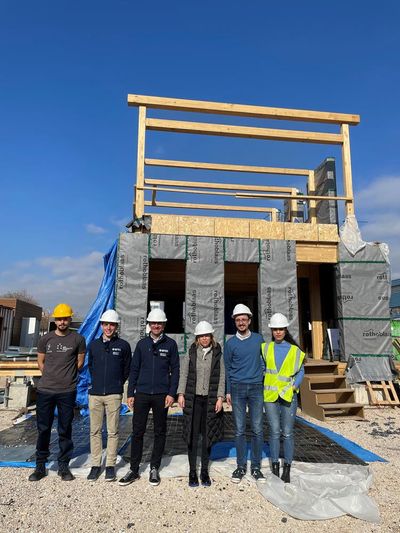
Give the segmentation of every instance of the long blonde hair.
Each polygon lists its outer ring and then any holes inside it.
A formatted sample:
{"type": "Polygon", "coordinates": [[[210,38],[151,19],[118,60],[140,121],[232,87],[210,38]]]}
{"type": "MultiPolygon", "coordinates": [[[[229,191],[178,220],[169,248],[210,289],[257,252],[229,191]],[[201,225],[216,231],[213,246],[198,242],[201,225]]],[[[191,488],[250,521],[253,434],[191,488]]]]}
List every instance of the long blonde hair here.
{"type": "MultiPolygon", "coordinates": [[[[215,347],[217,343],[216,342],[212,333],[210,333],[210,340],[211,341],[210,345],[213,347],[215,347]]],[[[196,346],[200,346],[200,344],[198,338],[201,335],[199,335],[195,337],[195,342],[196,346]]]]}

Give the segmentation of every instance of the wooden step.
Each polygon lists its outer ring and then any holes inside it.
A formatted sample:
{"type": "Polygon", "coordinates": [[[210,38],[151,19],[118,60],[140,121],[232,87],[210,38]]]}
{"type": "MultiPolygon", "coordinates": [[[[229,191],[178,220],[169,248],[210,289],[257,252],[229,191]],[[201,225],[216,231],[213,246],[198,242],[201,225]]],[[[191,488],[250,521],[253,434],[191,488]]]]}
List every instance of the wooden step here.
{"type": "Polygon", "coordinates": [[[305,374],[304,379],[307,379],[311,381],[317,381],[315,380],[323,381],[340,379],[341,380],[346,380],[345,376],[343,376],[336,374],[330,374],[324,373],[322,374],[305,374]]]}
{"type": "Polygon", "coordinates": [[[358,403],[329,403],[325,404],[321,403],[323,404],[319,404],[319,406],[326,410],[335,409],[342,409],[359,408],[363,407],[363,405],[358,403]]]}
{"type": "Polygon", "coordinates": [[[340,393],[338,394],[345,393],[354,393],[354,389],[350,388],[335,388],[327,389],[329,388],[324,389],[324,388],[317,389],[311,388],[311,390],[317,394],[340,393]]]}

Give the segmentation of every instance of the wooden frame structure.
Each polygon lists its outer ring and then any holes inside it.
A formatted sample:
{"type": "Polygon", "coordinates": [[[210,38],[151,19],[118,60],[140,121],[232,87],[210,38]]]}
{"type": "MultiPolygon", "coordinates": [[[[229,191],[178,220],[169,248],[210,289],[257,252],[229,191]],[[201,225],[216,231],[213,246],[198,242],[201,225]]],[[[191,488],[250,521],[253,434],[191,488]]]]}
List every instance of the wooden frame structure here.
{"type": "Polygon", "coordinates": [[[344,201],[346,215],[354,214],[354,204],[352,180],[349,126],[357,125],[360,121],[359,115],[316,111],[158,97],[128,94],[128,106],[138,107],[137,167],[134,206],[134,219],[140,219],[148,213],[145,208],[179,208],[194,212],[199,209],[205,210],[255,212],[260,213],[260,218],[235,218],[188,215],[173,215],[151,211],[151,232],[163,234],[291,240],[296,241],[296,256],[299,264],[310,264],[309,278],[312,283],[311,304],[312,338],[316,358],[322,357],[323,334],[321,311],[319,275],[312,264],[337,263],[338,228],[336,224],[317,224],[317,201],[344,201]],[[145,155],[146,137],[150,131],[155,131],[242,138],[339,145],[342,155],[343,196],[323,196],[316,194],[314,169],[286,168],[150,158],[145,155]],[[236,172],[266,175],[303,176],[307,181],[307,194],[303,195],[296,187],[271,186],[163,179],[156,179],[147,175],[148,170],[155,167],[236,172]],[[324,124],[338,127],[338,132],[305,131],[294,129],[272,128],[232,125],[209,122],[196,122],[148,117],[148,109],[240,117],[324,124]],[[157,194],[161,192],[215,196],[218,200],[214,204],[159,201],[157,194]],[[277,208],[241,205],[239,201],[244,199],[273,200],[287,200],[289,207],[289,221],[280,222],[277,208]],[[309,221],[305,223],[294,223],[290,214],[297,211],[298,200],[308,202],[309,221]],[[221,204],[221,198],[232,198],[234,205],[221,204]],[[151,200],[145,198],[146,191],[151,192],[151,200]]]}

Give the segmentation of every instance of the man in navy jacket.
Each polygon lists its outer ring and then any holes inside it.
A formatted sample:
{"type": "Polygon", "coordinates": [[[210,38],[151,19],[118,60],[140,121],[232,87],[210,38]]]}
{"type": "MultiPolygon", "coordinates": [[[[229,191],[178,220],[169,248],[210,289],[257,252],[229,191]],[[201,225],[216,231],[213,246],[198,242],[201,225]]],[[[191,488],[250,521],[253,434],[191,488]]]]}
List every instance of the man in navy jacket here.
{"type": "Polygon", "coordinates": [[[105,411],[107,424],[107,444],[105,481],[112,481],[116,480],[115,471],[115,466],[117,454],[119,431],[119,415],[123,391],[123,386],[129,375],[132,355],[131,347],[128,342],[118,337],[117,331],[120,320],[116,310],[106,310],[100,318],[102,335],[90,343],[88,351],[88,365],[91,378],[91,385],[89,389],[90,427],[91,470],[87,478],[90,481],[96,481],[101,473],[102,447],[102,428],[105,411]]]}
{"type": "Polygon", "coordinates": [[[165,313],[160,309],[154,309],[149,313],[147,320],[151,333],[137,343],[133,356],[130,372],[128,390],[128,407],[134,408],[133,425],[133,430],[131,442],[131,458],[130,471],[118,481],[120,485],[127,485],[139,479],[139,466],[142,458],[143,446],[143,440],[150,408],[153,414],[154,436],[153,449],[150,464],[149,484],[156,485],[160,483],[159,469],[165,445],[168,409],[173,403],[179,380],[179,356],[176,342],[164,334],[165,325],[167,320],[165,313]]]}

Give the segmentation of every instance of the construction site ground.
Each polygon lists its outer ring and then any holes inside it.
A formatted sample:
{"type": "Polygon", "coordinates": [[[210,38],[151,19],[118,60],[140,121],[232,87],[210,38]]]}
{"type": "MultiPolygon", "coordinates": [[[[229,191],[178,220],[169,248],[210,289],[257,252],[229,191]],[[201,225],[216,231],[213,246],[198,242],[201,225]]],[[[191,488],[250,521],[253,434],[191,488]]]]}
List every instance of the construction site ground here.
{"type": "MultiPolygon", "coordinates": [[[[149,486],[146,476],[128,487],[121,487],[114,483],[106,483],[103,478],[92,484],[81,478],[71,482],[63,482],[56,476],[49,477],[35,484],[26,480],[32,469],[20,468],[0,468],[0,526],[2,531],[45,532],[89,531],[100,532],[148,531],[235,532],[282,531],[293,532],[312,531],[325,532],[400,532],[400,517],[398,503],[400,499],[399,473],[400,469],[400,410],[396,408],[370,409],[366,410],[366,421],[340,420],[317,423],[338,433],[386,459],[388,463],[374,462],[369,465],[375,478],[369,494],[380,508],[381,524],[371,524],[348,516],[322,521],[303,521],[294,519],[272,505],[261,495],[254,484],[244,479],[239,485],[232,484],[229,478],[213,476],[213,485],[209,488],[189,489],[186,478],[164,478],[158,487],[149,486]]],[[[17,412],[0,410],[0,430],[10,427],[17,412]]],[[[304,415],[305,420],[316,421],[304,415]]],[[[269,469],[265,460],[264,470],[269,469]]]]}

